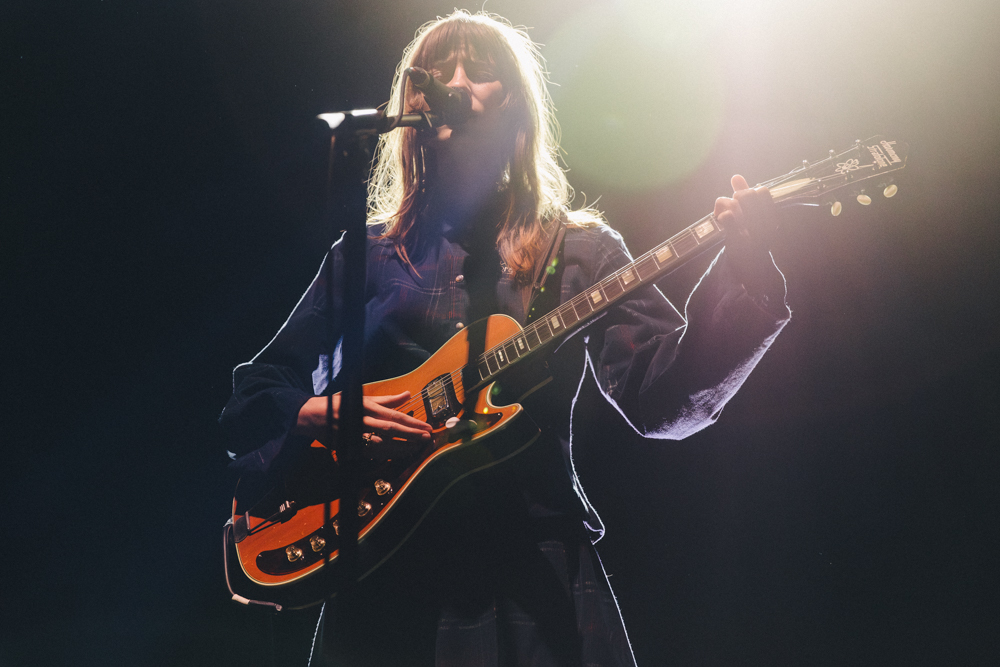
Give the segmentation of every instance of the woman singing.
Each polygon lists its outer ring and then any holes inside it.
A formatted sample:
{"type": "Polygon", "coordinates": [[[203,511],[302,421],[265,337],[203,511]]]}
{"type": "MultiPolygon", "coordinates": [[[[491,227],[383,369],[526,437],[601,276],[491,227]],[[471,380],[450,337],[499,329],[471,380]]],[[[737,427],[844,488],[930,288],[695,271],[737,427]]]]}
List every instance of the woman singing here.
{"type": "MultiPolygon", "coordinates": [[[[552,379],[523,403],[542,434],[518,462],[492,477],[486,493],[464,499],[461,509],[419,528],[405,549],[359,585],[346,620],[314,648],[313,665],[321,652],[340,665],[436,665],[440,667],[634,665],[622,618],[593,545],[604,531],[572,468],[570,435],[575,397],[585,373],[593,373],[602,392],[634,429],[648,438],[681,439],[711,424],[788,321],[784,283],[768,252],[767,238],[774,224],[773,205],[767,189],[751,189],[736,175],[733,196],[716,201],[715,218],[726,230],[728,242],[690,297],[683,317],[651,283],[638,289],[551,348],[544,360],[552,379]]],[[[471,118],[459,125],[426,132],[407,127],[382,135],[370,188],[364,374],[366,383],[412,372],[466,325],[491,314],[504,314],[523,324],[531,308],[547,299],[556,308],[632,261],[618,234],[592,209],[570,210],[571,191],[558,160],[553,112],[537,48],[524,33],[495,16],[458,11],[425,26],[404,54],[400,69],[417,66],[471,99],[471,118]],[[532,285],[552,256],[558,267],[541,294],[532,285]]],[[[240,457],[234,465],[245,475],[282,475],[326,429],[326,390],[339,391],[337,344],[345,323],[327,298],[322,270],[276,336],[252,361],[235,368],[233,396],[220,419],[240,457]]],[[[364,424],[373,443],[404,438],[418,445],[430,438],[431,425],[401,410],[411,393],[366,397],[364,424]]],[[[389,109],[422,110],[423,96],[397,79],[389,109]]],[[[342,273],[343,257],[338,242],[325,259],[342,273]]],[[[586,415],[576,415],[577,429],[586,425],[586,415]]]]}

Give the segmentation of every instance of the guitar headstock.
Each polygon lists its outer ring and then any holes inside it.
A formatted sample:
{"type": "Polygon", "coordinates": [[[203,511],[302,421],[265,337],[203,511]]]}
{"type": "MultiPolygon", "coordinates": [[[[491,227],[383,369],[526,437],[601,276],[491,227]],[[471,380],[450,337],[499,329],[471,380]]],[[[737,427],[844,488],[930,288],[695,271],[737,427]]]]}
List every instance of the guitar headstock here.
{"type": "Polygon", "coordinates": [[[840,215],[840,204],[833,195],[837,191],[845,189],[856,196],[859,203],[866,205],[872,203],[867,191],[880,191],[887,197],[892,197],[897,191],[891,174],[905,167],[908,150],[906,144],[877,135],[864,141],[857,141],[849,148],[840,152],[830,151],[828,157],[813,163],[804,160],[802,166],[783,176],[761,184],[769,188],[774,202],[785,205],[830,205],[832,214],[840,215]]]}

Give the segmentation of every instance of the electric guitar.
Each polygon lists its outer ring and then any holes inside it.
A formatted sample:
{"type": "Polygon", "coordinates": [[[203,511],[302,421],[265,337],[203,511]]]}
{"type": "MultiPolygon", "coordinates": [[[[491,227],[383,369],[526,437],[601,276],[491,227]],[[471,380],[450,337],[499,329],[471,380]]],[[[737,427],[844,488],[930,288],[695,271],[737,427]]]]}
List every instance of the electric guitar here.
{"type": "MultiPolygon", "coordinates": [[[[358,579],[364,578],[386,562],[412,535],[450,488],[469,476],[507,461],[527,448],[540,436],[537,428],[517,401],[502,406],[492,403],[500,379],[531,364],[539,351],[593,321],[600,313],[641,286],[657,280],[691,258],[722,243],[726,234],[712,215],[704,217],[597,284],[522,329],[516,321],[504,315],[493,315],[460,331],[420,367],[406,375],[364,385],[365,395],[388,395],[411,391],[411,401],[398,409],[432,425],[432,439],[425,443],[391,441],[365,449],[372,454],[360,496],[347,509],[359,516],[358,579]],[[484,352],[469,357],[472,340],[484,352]]],[[[251,597],[278,601],[273,605],[308,606],[325,598],[317,573],[338,563],[341,501],[329,482],[329,467],[337,453],[317,441],[311,445],[309,460],[279,486],[262,492],[237,487],[227,548],[227,581],[235,599],[249,604],[251,597]],[[237,561],[245,577],[234,592],[229,572],[237,561]],[[328,501],[331,522],[323,525],[328,501]]],[[[845,189],[863,205],[872,203],[867,192],[877,190],[891,198],[897,191],[890,174],[905,167],[907,152],[905,144],[875,136],[811,164],[807,162],[784,176],[765,182],[776,204],[827,205],[835,217],[843,208],[833,195],[845,189]]]]}

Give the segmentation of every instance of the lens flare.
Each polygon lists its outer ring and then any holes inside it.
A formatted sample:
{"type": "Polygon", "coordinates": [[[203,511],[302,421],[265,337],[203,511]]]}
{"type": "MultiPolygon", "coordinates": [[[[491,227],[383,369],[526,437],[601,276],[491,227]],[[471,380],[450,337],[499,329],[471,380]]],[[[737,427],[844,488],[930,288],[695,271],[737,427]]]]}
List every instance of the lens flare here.
{"type": "Polygon", "coordinates": [[[553,95],[562,129],[562,143],[567,163],[574,172],[605,185],[626,190],[643,190],[679,181],[702,163],[718,136],[723,121],[724,91],[722,69],[711,46],[706,40],[706,14],[672,3],[631,0],[617,3],[601,3],[574,16],[555,33],[544,50],[554,84],[553,95]]]}

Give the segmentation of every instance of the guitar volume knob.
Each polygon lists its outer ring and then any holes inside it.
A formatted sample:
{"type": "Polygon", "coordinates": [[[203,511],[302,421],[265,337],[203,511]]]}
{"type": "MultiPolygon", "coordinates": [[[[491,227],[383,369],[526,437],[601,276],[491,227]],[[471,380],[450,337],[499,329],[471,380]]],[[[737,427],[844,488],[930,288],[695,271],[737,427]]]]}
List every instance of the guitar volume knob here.
{"type": "Polygon", "coordinates": [[[310,545],[314,553],[320,553],[324,548],[326,544],[325,540],[321,536],[315,535],[309,538],[310,545]]]}
{"type": "Polygon", "coordinates": [[[288,546],[285,550],[287,558],[289,562],[295,562],[299,560],[303,557],[303,553],[300,548],[293,544],[288,546]]]}
{"type": "Polygon", "coordinates": [[[379,479],[374,482],[374,487],[376,492],[379,496],[383,496],[392,492],[392,488],[391,484],[381,479],[379,479]]]}

